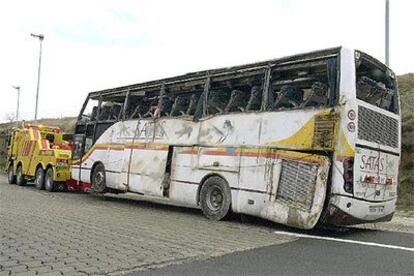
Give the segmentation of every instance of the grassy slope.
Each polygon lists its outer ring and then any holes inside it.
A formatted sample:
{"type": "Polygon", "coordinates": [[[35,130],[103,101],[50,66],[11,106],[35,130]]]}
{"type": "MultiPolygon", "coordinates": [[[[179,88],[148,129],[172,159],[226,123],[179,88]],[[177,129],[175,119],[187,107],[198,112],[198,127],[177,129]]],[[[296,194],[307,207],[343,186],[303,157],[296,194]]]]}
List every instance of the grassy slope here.
{"type": "MultiPolygon", "coordinates": [[[[74,128],[76,121],[77,117],[67,117],[63,118],[55,118],[43,119],[39,119],[37,123],[40,124],[50,126],[56,126],[61,128],[64,132],[68,133],[72,133],[74,132],[74,128]]],[[[2,131],[6,131],[11,128],[15,126],[15,123],[3,123],[5,124],[0,124],[0,132],[2,131]]],[[[31,123],[33,122],[27,121],[27,123],[31,123]]]]}
{"type": "Polygon", "coordinates": [[[414,209],[414,74],[410,73],[398,77],[398,82],[401,96],[402,120],[403,121],[402,128],[402,155],[400,169],[398,196],[399,196],[398,205],[400,209],[414,209]]]}
{"type": "MultiPolygon", "coordinates": [[[[400,170],[399,196],[398,205],[400,209],[414,209],[414,74],[410,73],[398,77],[398,82],[401,95],[401,103],[403,117],[402,132],[402,156],[400,170]]],[[[75,117],[71,118],[55,119],[43,119],[39,120],[40,124],[56,126],[61,127],[64,131],[69,133],[74,131],[74,125],[76,121],[75,117]]],[[[5,129],[9,128],[14,125],[10,123],[11,124],[0,124],[0,132],[5,129]]]]}

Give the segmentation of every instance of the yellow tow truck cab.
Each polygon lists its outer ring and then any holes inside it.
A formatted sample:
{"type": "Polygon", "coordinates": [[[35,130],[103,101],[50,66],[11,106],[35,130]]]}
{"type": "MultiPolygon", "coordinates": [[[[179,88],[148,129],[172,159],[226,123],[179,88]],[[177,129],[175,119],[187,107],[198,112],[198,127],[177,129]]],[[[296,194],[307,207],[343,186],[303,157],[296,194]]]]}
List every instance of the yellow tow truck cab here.
{"type": "Polygon", "coordinates": [[[63,139],[63,133],[60,128],[40,125],[23,124],[23,127],[13,129],[10,135],[8,145],[8,153],[6,165],[6,170],[8,174],[8,182],[11,184],[25,185],[27,181],[34,181],[37,189],[45,189],[50,192],[66,190],[66,181],[70,179],[70,166],[69,162],[71,158],[71,144],[63,139]]]}

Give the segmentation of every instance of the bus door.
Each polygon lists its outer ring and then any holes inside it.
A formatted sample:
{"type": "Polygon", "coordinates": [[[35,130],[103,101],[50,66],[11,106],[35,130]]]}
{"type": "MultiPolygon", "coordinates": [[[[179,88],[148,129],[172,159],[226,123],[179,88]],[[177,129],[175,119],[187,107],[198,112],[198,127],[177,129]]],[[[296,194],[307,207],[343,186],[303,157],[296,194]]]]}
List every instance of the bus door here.
{"type": "Polygon", "coordinates": [[[88,154],[88,151],[92,148],[94,141],[95,123],[81,123],[76,125],[75,129],[75,133],[73,137],[72,150],[72,164],[71,169],[72,179],[85,182],[90,183],[90,169],[86,173],[85,168],[90,168],[90,166],[84,166],[87,164],[83,164],[84,160],[83,159],[85,154],[88,154]]]}
{"type": "Polygon", "coordinates": [[[126,190],[128,185],[128,179],[129,163],[131,155],[131,147],[133,143],[134,137],[134,132],[136,128],[136,123],[133,121],[124,121],[118,123],[109,131],[113,132],[109,135],[111,136],[108,149],[107,158],[105,165],[106,178],[106,182],[107,186],[115,189],[122,190],[126,190]]]}
{"type": "Polygon", "coordinates": [[[167,162],[169,154],[169,146],[165,144],[160,144],[154,143],[154,137],[156,134],[156,120],[140,120],[137,127],[139,129],[136,132],[134,141],[130,147],[131,149],[131,154],[129,160],[129,172],[128,187],[130,191],[152,196],[163,196],[165,184],[170,181],[165,179],[169,175],[164,172],[166,172],[167,162]]]}
{"type": "Polygon", "coordinates": [[[82,181],[81,180],[82,162],[82,158],[85,152],[85,134],[75,134],[73,135],[72,144],[72,154],[71,175],[74,180],[82,181]]]}

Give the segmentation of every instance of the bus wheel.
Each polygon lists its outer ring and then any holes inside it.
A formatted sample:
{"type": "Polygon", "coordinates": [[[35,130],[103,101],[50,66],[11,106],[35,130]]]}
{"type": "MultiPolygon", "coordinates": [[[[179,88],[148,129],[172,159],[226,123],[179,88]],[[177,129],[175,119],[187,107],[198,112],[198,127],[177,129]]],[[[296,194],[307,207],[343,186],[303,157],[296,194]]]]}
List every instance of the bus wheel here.
{"type": "Polygon", "coordinates": [[[45,190],[49,192],[53,192],[55,189],[55,184],[53,178],[53,169],[51,168],[49,168],[46,170],[44,182],[45,190]]]}
{"type": "Polygon", "coordinates": [[[103,164],[100,163],[96,165],[92,173],[92,178],[91,180],[92,188],[95,192],[100,193],[105,193],[107,190],[106,184],[105,169],[103,164]]]}
{"type": "Polygon", "coordinates": [[[207,179],[204,183],[201,189],[200,194],[200,203],[203,214],[209,219],[214,220],[220,220],[226,217],[229,212],[231,203],[231,191],[227,183],[221,178],[217,176],[214,176],[207,179]]]}
{"type": "Polygon", "coordinates": [[[16,184],[16,176],[14,174],[13,169],[13,165],[10,165],[8,169],[8,183],[11,184],[16,184]]]}
{"type": "Polygon", "coordinates": [[[26,183],[26,179],[25,181],[24,176],[22,171],[22,167],[20,164],[17,168],[17,172],[16,181],[17,185],[22,186],[24,186],[26,183]]]}
{"type": "Polygon", "coordinates": [[[39,190],[45,189],[44,188],[45,173],[41,166],[36,170],[35,179],[35,187],[39,190]]]}

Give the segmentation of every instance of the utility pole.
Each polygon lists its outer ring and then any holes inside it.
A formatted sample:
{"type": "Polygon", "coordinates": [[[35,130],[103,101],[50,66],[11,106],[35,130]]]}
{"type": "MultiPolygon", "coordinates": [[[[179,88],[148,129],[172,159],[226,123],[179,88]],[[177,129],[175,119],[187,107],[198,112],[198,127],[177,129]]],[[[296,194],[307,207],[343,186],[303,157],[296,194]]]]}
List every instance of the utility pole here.
{"type": "Polygon", "coordinates": [[[13,88],[17,90],[17,101],[16,116],[16,125],[18,128],[19,114],[19,109],[20,93],[20,86],[13,86],[13,88]]]}
{"type": "Polygon", "coordinates": [[[385,21],[385,62],[388,67],[389,65],[389,0],[386,0],[386,4],[385,21]]]}
{"type": "Polygon", "coordinates": [[[37,84],[36,97],[35,108],[34,123],[38,122],[37,121],[38,105],[39,94],[40,78],[41,66],[42,48],[42,43],[44,39],[44,35],[40,34],[36,35],[37,34],[31,34],[31,36],[39,39],[40,43],[39,61],[38,64],[38,77],[37,84]]]}

